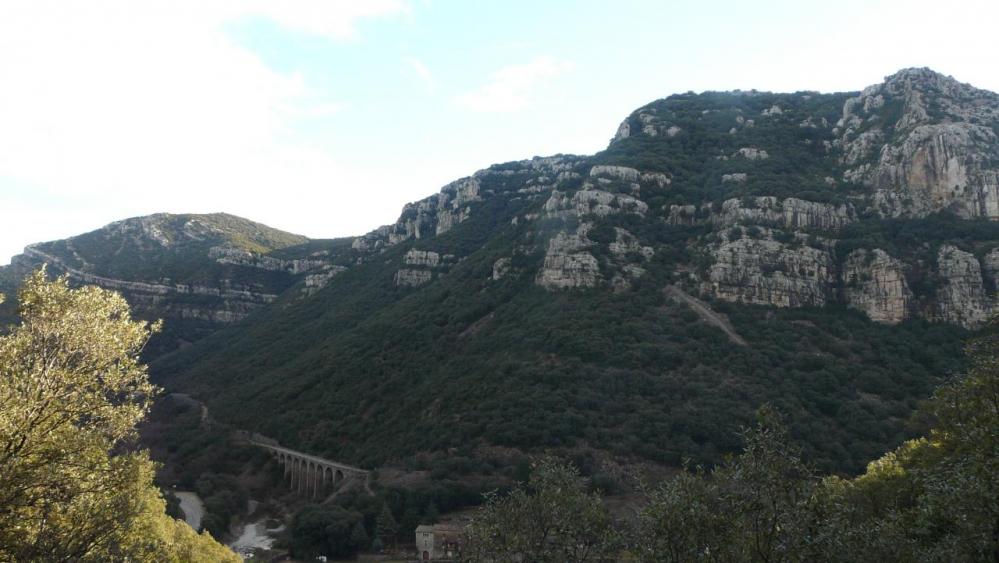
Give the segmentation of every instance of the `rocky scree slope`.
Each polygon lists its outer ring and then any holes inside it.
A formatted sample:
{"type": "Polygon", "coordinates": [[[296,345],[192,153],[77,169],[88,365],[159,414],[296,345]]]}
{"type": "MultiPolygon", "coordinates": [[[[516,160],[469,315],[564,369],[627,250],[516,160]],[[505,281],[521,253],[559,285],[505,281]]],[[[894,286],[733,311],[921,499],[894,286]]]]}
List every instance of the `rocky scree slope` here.
{"type": "Polygon", "coordinates": [[[850,471],[912,433],[906,416],[945,374],[958,366],[960,339],[995,310],[999,239],[996,202],[998,97],[925,69],[907,69],[859,93],[704,92],[675,95],[639,108],[622,123],[607,149],[590,157],[559,155],[491,166],[405,207],[398,221],[353,240],[354,263],[321,290],[304,299],[280,298],[246,325],[224,330],[153,365],[160,382],[205,398],[218,416],[303,449],[364,465],[429,452],[482,461],[491,447],[595,449],[615,456],[678,463],[685,457],[712,463],[737,445],[736,430],[762,401],[779,406],[819,466],[850,471]],[[726,334],[663,292],[668,286],[699,297],[727,319],[748,346],[733,346],[726,334]]]}
{"type": "MultiPolygon", "coordinates": [[[[147,353],[149,360],[178,346],[193,342],[214,330],[240,321],[272,302],[283,292],[295,286],[303,293],[315,291],[345,268],[336,262],[348,259],[337,254],[338,248],[349,249],[349,241],[311,241],[305,237],[284,232],[231,215],[220,214],[182,215],[161,214],[118,221],[92,232],[67,239],[30,245],[7,266],[0,269],[0,276],[10,297],[16,297],[16,287],[26,274],[46,263],[51,274],[67,274],[74,284],[91,284],[122,292],[139,318],[165,320],[165,332],[155,339],[147,353]]],[[[7,308],[8,320],[13,309],[7,308]]]]}

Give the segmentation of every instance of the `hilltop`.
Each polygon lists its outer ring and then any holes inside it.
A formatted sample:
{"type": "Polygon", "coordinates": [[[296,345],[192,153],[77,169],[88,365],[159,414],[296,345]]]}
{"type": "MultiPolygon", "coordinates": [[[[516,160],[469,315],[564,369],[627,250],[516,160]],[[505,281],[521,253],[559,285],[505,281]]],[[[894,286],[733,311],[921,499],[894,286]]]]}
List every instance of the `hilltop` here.
{"type": "Polygon", "coordinates": [[[960,367],[960,341],[995,311],[999,260],[999,96],[926,69],[905,69],[862,91],[841,93],[704,92],[673,95],[638,108],[620,124],[607,149],[591,156],[561,155],[493,165],[404,207],[398,221],[352,239],[311,240],[229,215],[158,215],[121,221],[80,237],[29,246],[0,276],[9,291],[23,273],[44,262],[75,280],[122,290],[141,318],[166,318],[166,333],[147,354],[158,383],[203,399],[220,420],[277,438],[285,445],[365,466],[401,463],[468,474],[508,473],[512,453],[553,448],[611,462],[677,465],[685,458],[711,464],[738,445],[736,432],[759,404],[771,402],[784,412],[810,458],[825,469],[850,472],[918,430],[908,415],[942,378],[960,367]]]}
{"type": "Polygon", "coordinates": [[[805,442],[808,457],[826,469],[851,472],[914,432],[907,416],[941,379],[959,367],[960,341],[994,311],[999,257],[999,142],[999,97],[926,69],[906,69],[858,93],[709,92],[674,95],[639,108],[624,120],[607,149],[592,156],[561,155],[495,165],[447,185],[437,194],[405,206],[399,219],[330,252],[346,268],[312,296],[283,294],[248,320],[154,363],[154,376],[169,388],[194,393],[226,421],[276,437],[286,445],[368,466],[419,458],[419,465],[476,474],[503,470],[496,448],[527,452],[551,447],[606,459],[679,464],[684,457],[711,464],[737,446],[736,432],[761,402],[772,402],[789,417],[792,431],[805,442]]]}

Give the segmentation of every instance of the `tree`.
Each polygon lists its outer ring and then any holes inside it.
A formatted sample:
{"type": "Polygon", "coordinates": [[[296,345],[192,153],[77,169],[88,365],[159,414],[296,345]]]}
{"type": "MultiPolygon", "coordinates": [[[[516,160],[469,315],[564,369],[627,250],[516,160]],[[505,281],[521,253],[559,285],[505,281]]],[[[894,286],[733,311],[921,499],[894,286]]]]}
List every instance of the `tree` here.
{"type": "Polygon", "coordinates": [[[509,495],[501,496],[494,492],[487,495],[485,504],[481,507],[467,530],[467,556],[470,561],[513,560],[539,562],[575,562],[600,561],[616,558],[621,547],[609,514],[598,495],[586,492],[585,484],[574,467],[551,457],[543,457],[534,461],[528,486],[518,485],[509,495]]]}
{"type": "Polygon", "coordinates": [[[386,502],[376,519],[376,529],[375,536],[381,540],[383,544],[388,541],[391,541],[394,547],[398,535],[399,527],[394,518],[391,510],[386,502]]]}
{"type": "Polygon", "coordinates": [[[27,277],[19,294],[21,324],[0,338],[0,560],[90,561],[147,560],[238,560],[235,555],[209,538],[180,528],[165,513],[165,504],[152,482],[154,469],[145,452],[129,451],[136,425],[144,416],[156,391],[137,355],[158,326],[132,320],[126,301],[118,294],[93,287],[70,289],[65,276],[49,283],[43,269],[27,277]]]}
{"type": "Polygon", "coordinates": [[[744,451],[710,473],[685,471],[653,490],[649,495],[649,503],[640,511],[633,540],[634,549],[643,561],[750,561],[771,562],[808,560],[806,553],[809,526],[813,523],[811,505],[815,483],[811,472],[801,460],[799,449],[792,444],[778,414],[771,407],[765,406],[758,411],[756,426],[743,431],[744,451]]]}
{"type": "Polygon", "coordinates": [[[635,524],[632,541],[633,550],[640,561],[676,563],[703,560],[716,560],[723,551],[725,538],[730,532],[730,521],[720,508],[720,499],[714,487],[701,470],[694,472],[686,470],[647,492],[648,504],[641,510],[635,524]]]}
{"type": "Polygon", "coordinates": [[[397,535],[401,535],[405,538],[412,538],[416,528],[420,523],[420,516],[421,512],[417,504],[417,497],[414,495],[406,495],[405,509],[400,519],[398,528],[397,535]]]}
{"type": "Polygon", "coordinates": [[[825,551],[852,554],[839,560],[864,561],[882,561],[888,558],[917,561],[999,561],[999,336],[994,322],[987,333],[971,341],[966,348],[969,361],[968,371],[940,386],[923,410],[935,423],[928,436],[910,441],[868,465],[866,473],[852,480],[830,478],[825,481],[821,492],[826,532],[817,539],[825,551]]]}
{"type": "Polygon", "coordinates": [[[422,523],[430,525],[437,523],[440,518],[440,514],[435,503],[432,501],[430,501],[427,506],[422,519],[422,523]]]}
{"type": "Polygon", "coordinates": [[[294,515],[290,529],[292,554],[298,559],[306,559],[321,555],[336,557],[349,557],[354,555],[358,548],[366,546],[366,535],[364,543],[355,543],[353,535],[356,531],[356,525],[364,521],[361,514],[336,506],[329,507],[312,504],[304,507],[294,515]]]}
{"type": "Polygon", "coordinates": [[[353,529],[351,530],[350,541],[357,550],[365,549],[369,546],[370,540],[362,521],[358,521],[354,525],[353,529]]]}
{"type": "Polygon", "coordinates": [[[805,527],[809,521],[809,504],[815,483],[812,472],[802,461],[800,450],[790,439],[786,428],[773,408],[764,405],[757,413],[757,425],[743,433],[745,448],[742,454],[727,462],[713,474],[722,502],[722,510],[734,519],[733,533],[728,544],[728,549],[738,549],[733,554],[736,560],[773,562],[802,560],[804,547],[805,527]]]}

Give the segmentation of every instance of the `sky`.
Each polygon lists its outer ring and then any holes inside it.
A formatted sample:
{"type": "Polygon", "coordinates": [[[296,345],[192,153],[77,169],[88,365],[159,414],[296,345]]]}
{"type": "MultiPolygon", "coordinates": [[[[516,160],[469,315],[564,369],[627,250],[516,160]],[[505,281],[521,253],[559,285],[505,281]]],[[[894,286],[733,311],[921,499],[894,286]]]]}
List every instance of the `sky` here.
{"type": "Polygon", "coordinates": [[[808,1],[530,0],[87,0],[0,0],[0,265],[30,243],[69,237],[120,219],[159,212],[200,213],[224,211],[314,238],[358,235],[395,220],[404,204],[429,196],[449,182],[496,163],[558,153],[590,154],[605,148],[621,120],[645,103],[677,92],[730,89],[856,91],[904,67],[927,66],[979,87],[999,92],[999,35],[994,30],[999,4],[991,1],[808,1]]]}

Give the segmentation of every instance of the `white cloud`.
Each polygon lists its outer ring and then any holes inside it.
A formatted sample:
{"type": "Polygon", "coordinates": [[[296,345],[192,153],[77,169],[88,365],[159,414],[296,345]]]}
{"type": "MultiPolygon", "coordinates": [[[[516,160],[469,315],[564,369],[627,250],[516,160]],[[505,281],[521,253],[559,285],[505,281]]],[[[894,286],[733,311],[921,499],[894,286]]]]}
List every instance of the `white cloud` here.
{"type": "Polygon", "coordinates": [[[487,83],[475,90],[458,96],[454,99],[458,104],[470,110],[486,112],[508,112],[517,111],[528,107],[536,90],[546,81],[573,69],[574,63],[554,59],[548,56],[539,56],[529,63],[504,67],[492,73],[487,83]]]}
{"type": "Polygon", "coordinates": [[[356,37],[356,23],[362,19],[404,12],[407,4],[397,0],[268,2],[248,0],[137,2],[130,0],[99,0],[80,2],[33,1],[0,3],[0,209],[22,209],[35,227],[28,229],[11,222],[0,227],[0,263],[44,232],[65,237],[64,226],[85,222],[92,227],[126,216],[161,211],[233,211],[314,235],[366,231],[374,224],[321,225],[328,202],[337,198],[332,188],[357,182],[362,175],[303,142],[294,132],[296,119],[335,116],[345,105],[309,87],[300,75],[276,73],[252,53],[236,45],[222,30],[225,23],[244,17],[268,17],[283,26],[343,41],[356,37]],[[300,215],[296,220],[292,208],[308,200],[314,204],[297,210],[300,215]],[[75,201],[73,208],[60,202],[75,201]]]}
{"type": "Polygon", "coordinates": [[[391,15],[408,12],[410,6],[403,0],[237,0],[226,5],[231,14],[240,15],[253,15],[268,18],[289,29],[328,37],[334,39],[354,39],[357,35],[356,23],[361,19],[391,15]]]}
{"type": "Polygon", "coordinates": [[[403,61],[411,71],[419,77],[430,90],[435,89],[435,80],[431,71],[422,61],[414,57],[404,57],[403,61]]]}

